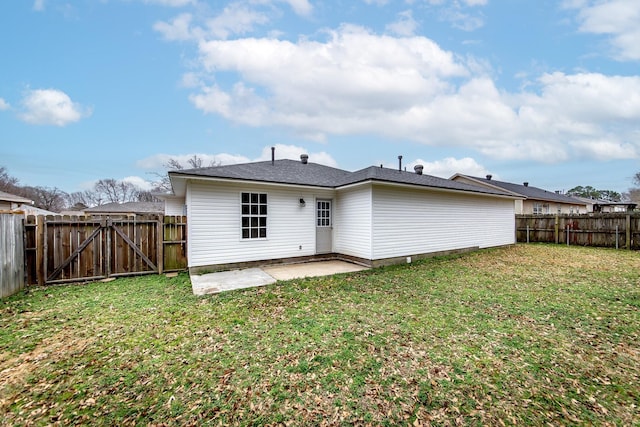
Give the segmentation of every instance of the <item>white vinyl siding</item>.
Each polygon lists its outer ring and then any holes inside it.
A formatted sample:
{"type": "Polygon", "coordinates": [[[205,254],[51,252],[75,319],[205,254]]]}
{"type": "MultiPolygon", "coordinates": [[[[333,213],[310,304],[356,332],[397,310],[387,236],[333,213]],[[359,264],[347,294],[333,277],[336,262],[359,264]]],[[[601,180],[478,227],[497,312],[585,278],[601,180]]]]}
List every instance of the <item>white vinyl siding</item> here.
{"type": "Polygon", "coordinates": [[[371,215],[372,211],[371,188],[370,184],[357,189],[343,190],[339,191],[336,198],[336,202],[334,206],[334,240],[335,252],[343,254],[368,259],[372,259],[371,236],[372,230],[371,215]]]}
{"type": "Polygon", "coordinates": [[[165,206],[165,215],[170,216],[179,216],[186,215],[186,209],[185,200],[181,198],[168,198],[164,200],[165,206]]]}
{"type": "Polygon", "coordinates": [[[373,185],[373,259],[380,259],[474,247],[484,248],[515,243],[515,217],[513,200],[468,194],[406,189],[401,187],[373,185]]]}
{"type": "Polygon", "coordinates": [[[279,186],[258,185],[220,184],[192,181],[188,187],[189,222],[189,266],[191,267],[314,255],[315,251],[315,211],[313,203],[307,203],[305,207],[300,206],[300,198],[310,201],[317,197],[332,198],[333,191],[291,189],[279,186]],[[241,222],[241,192],[267,193],[268,206],[267,227],[267,238],[257,239],[242,239],[241,222]]]}

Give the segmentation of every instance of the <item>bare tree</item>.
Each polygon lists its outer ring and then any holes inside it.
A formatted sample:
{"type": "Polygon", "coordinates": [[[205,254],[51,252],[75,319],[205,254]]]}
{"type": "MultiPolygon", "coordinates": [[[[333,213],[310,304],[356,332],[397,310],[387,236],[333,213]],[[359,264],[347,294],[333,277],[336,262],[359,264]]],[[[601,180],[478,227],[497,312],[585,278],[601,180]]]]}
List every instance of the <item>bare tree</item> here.
{"type": "Polygon", "coordinates": [[[104,197],[104,200],[109,203],[121,203],[133,201],[137,201],[138,194],[141,190],[135,185],[129,182],[116,180],[111,178],[107,179],[102,179],[96,182],[94,186],[94,191],[104,197]]]}
{"type": "Polygon", "coordinates": [[[9,175],[8,171],[5,166],[0,166],[0,191],[8,192],[11,193],[15,193],[18,185],[18,179],[9,175]]]}
{"type": "Polygon", "coordinates": [[[85,190],[68,194],[67,199],[67,206],[72,207],[70,206],[83,205],[86,207],[97,206],[104,203],[104,200],[101,195],[91,190],[85,190]]]}
{"type": "Polygon", "coordinates": [[[145,191],[141,190],[140,192],[139,190],[137,197],[137,201],[142,202],[158,202],[161,200],[154,196],[154,194],[150,191],[145,191]]]}
{"type": "Polygon", "coordinates": [[[191,168],[196,169],[206,167],[215,167],[220,165],[221,163],[213,159],[206,165],[204,159],[196,154],[195,154],[186,161],[186,164],[181,163],[178,159],[171,158],[163,165],[166,171],[153,173],[158,179],[155,184],[154,191],[159,192],[171,192],[171,183],[168,175],[168,171],[183,170],[187,168],[191,168]]]}
{"type": "Polygon", "coordinates": [[[55,187],[52,188],[48,187],[35,186],[37,187],[21,187],[21,195],[34,201],[34,205],[37,207],[54,212],[59,212],[64,209],[68,195],[63,191],[55,187]]]}

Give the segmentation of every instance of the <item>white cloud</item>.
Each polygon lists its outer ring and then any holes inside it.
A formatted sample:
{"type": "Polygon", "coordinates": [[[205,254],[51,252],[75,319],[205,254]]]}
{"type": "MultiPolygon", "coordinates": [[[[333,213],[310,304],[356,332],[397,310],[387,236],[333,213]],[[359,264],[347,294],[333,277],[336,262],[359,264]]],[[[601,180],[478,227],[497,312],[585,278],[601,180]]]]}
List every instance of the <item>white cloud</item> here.
{"type": "MultiPolygon", "coordinates": [[[[518,92],[499,90],[491,77],[491,67],[485,62],[459,56],[442,48],[427,37],[380,35],[355,25],[344,25],[336,29],[328,30],[317,39],[281,40],[274,37],[222,39],[207,29],[198,40],[197,67],[184,76],[183,85],[194,89],[189,98],[195,107],[209,114],[215,114],[235,123],[257,127],[282,127],[307,140],[323,141],[330,135],[379,135],[395,140],[408,140],[434,146],[470,148],[493,158],[555,162],[577,157],[603,159],[640,158],[640,143],[636,130],[640,115],[640,77],[609,76],[597,73],[551,73],[531,78],[529,84],[518,92]],[[225,73],[225,79],[216,79],[217,73],[225,73]]],[[[448,2],[433,0],[440,8],[448,5],[483,6],[486,1],[448,2]]],[[[193,30],[185,17],[182,34],[192,38],[193,30]]],[[[413,19],[409,11],[400,18],[413,19]]],[[[240,26],[227,31],[241,31],[240,26]]]]}
{"type": "Polygon", "coordinates": [[[411,10],[407,10],[402,12],[398,14],[398,19],[394,22],[386,26],[386,30],[391,33],[395,34],[399,36],[413,36],[418,26],[418,24],[413,17],[411,10]]]}
{"type": "Polygon", "coordinates": [[[575,143],[571,142],[570,146],[574,149],[576,153],[582,156],[606,160],[609,159],[621,159],[638,158],[640,154],[640,147],[627,143],[616,141],[616,137],[612,136],[610,139],[590,140],[585,140],[575,143]]]}
{"type": "Polygon", "coordinates": [[[215,37],[224,39],[233,34],[244,34],[252,31],[256,25],[268,23],[269,19],[265,14],[253,10],[246,5],[238,3],[232,3],[223,9],[222,13],[215,17],[207,21],[208,33],[215,37]]]}
{"type": "Polygon", "coordinates": [[[185,168],[190,168],[189,164],[189,160],[196,156],[202,160],[204,166],[208,166],[212,164],[219,165],[243,163],[249,162],[251,160],[243,155],[221,154],[192,153],[172,155],[162,153],[164,154],[158,154],[142,159],[136,162],[136,166],[142,169],[153,170],[164,169],[170,160],[175,160],[185,168]]]}
{"type": "Polygon", "coordinates": [[[11,105],[2,98],[0,98],[0,111],[4,111],[9,109],[11,105]]]}
{"type": "MultiPolygon", "coordinates": [[[[161,34],[167,40],[194,40],[199,41],[206,38],[226,39],[234,35],[239,35],[251,33],[259,26],[267,24],[276,10],[275,3],[287,3],[297,15],[308,16],[312,14],[313,7],[308,0],[239,0],[228,3],[213,16],[201,7],[195,15],[187,12],[178,15],[168,21],[158,21],[152,27],[161,34]]],[[[163,4],[173,6],[185,6],[192,3],[196,4],[196,0],[145,0],[145,2],[163,4]]]]}
{"type": "Polygon", "coordinates": [[[484,6],[488,4],[488,0],[463,0],[464,3],[469,6],[484,6]]]}
{"type": "Polygon", "coordinates": [[[83,118],[91,115],[91,109],[84,107],[77,103],[73,102],[69,96],[62,91],[54,89],[37,89],[28,91],[22,101],[23,112],[18,116],[24,121],[30,124],[64,126],[71,123],[76,122],[83,118]]]}
{"type": "Polygon", "coordinates": [[[44,11],[45,9],[45,0],[35,0],[33,6],[33,10],[36,11],[44,11]]]}
{"type": "MultiPolygon", "coordinates": [[[[256,161],[264,161],[271,160],[271,146],[265,146],[258,157],[252,159],[242,155],[225,153],[212,154],[200,153],[181,154],[177,155],[161,154],[157,154],[138,161],[136,162],[136,166],[142,169],[153,170],[164,169],[166,164],[172,159],[177,161],[185,168],[190,168],[189,164],[189,160],[196,156],[203,160],[203,166],[209,166],[210,164],[223,165],[246,163],[256,161]]],[[[276,159],[286,159],[299,160],[301,154],[308,154],[310,162],[336,167],[337,163],[329,154],[323,151],[319,152],[311,152],[300,146],[280,144],[275,144],[275,155],[276,159]]]]}
{"type": "MultiPolygon", "coordinates": [[[[303,147],[293,145],[275,144],[275,159],[284,159],[299,160],[301,154],[307,154],[309,157],[309,162],[326,165],[326,166],[337,167],[337,162],[327,153],[323,151],[319,152],[310,152],[303,147]]],[[[263,149],[260,157],[254,160],[258,161],[271,160],[271,146],[265,146],[263,149]]]]}
{"type": "Polygon", "coordinates": [[[242,3],[232,3],[227,6],[217,15],[211,18],[201,19],[200,25],[194,24],[194,16],[190,13],[183,13],[178,15],[168,22],[160,21],[155,23],[153,27],[156,31],[160,32],[166,40],[201,40],[206,37],[213,38],[225,39],[233,35],[251,33],[257,25],[262,25],[269,22],[269,18],[263,13],[257,11],[242,3]]]}
{"type": "Polygon", "coordinates": [[[578,9],[578,19],[580,23],[580,31],[588,33],[608,35],[610,43],[613,48],[612,56],[620,60],[626,61],[631,60],[635,61],[640,60],[640,24],[640,2],[636,0],[616,0],[566,2],[564,7],[578,9]]]}
{"type": "Polygon", "coordinates": [[[241,39],[225,41],[200,42],[201,64],[206,72],[226,71],[237,72],[244,79],[228,90],[216,85],[203,88],[201,92],[191,96],[192,103],[205,112],[219,114],[231,120],[255,126],[272,124],[294,127],[312,134],[324,133],[345,134],[354,131],[353,125],[361,124],[364,131],[381,116],[394,115],[415,104],[447,91],[452,86],[443,78],[465,76],[468,72],[463,64],[456,61],[451,53],[442,50],[430,40],[422,37],[400,38],[374,35],[360,27],[346,26],[329,33],[329,40],[325,42],[302,40],[296,43],[271,39],[241,39]],[[257,92],[258,87],[266,90],[257,92]]]}
{"type": "Polygon", "coordinates": [[[304,16],[307,16],[311,14],[313,10],[313,6],[311,4],[308,0],[281,0],[290,5],[296,14],[304,16]]]}
{"type": "Polygon", "coordinates": [[[154,183],[147,180],[141,177],[137,176],[130,176],[126,177],[121,180],[122,182],[126,182],[134,185],[142,190],[147,191],[151,191],[154,187],[154,183]]]}
{"type": "Polygon", "coordinates": [[[464,12],[456,7],[444,9],[441,13],[441,19],[450,22],[453,27],[464,31],[471,32],[484,26],[484,17],[481,15],[475,15],[464,12]]]}
{"type": "Polygon", "coordinates": [[[197,28],[193,29],[191,28],[192,16],[190,13],[184,13],[175,17],[168,23],[160,21],[155,23],[153,27],[156,31],[160,32],[166,40],[184,40],[197,39],[203,36],[202,30],[197,28]]]}
{"type": "Polygon", "coordinates": [[[409,163],[406,167],[412,171],[415,165],[423,165],[424,167],[423,173],[444,178],[449,178],[455,174],[460,173],[473,176],[484,176],[489,173],[485,167],[477,163],[475,159],[468,157],[458,159],[451,157],[431,162],[429,162],[419,159],[409,163]]]}
{"type": "Polygon", "coordinates": [[[163,6],[176,7],[183,7],[189,5],[195,4],[197,0],[142,0],[145,2],[143,3],[151,4],[155,4],[163,6]]]}

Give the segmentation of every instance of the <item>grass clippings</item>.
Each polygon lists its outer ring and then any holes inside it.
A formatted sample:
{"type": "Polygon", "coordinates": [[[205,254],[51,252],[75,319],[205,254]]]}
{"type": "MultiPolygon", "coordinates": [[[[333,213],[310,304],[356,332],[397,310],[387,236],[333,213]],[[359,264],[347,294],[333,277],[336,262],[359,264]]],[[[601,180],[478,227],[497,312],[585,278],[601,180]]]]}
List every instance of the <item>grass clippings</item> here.
{"type": "Polygon", "coordinates": [[[104,283],[35,288],[0,302],[0,421],[3,425],[94,424],[101,425],[355,425],[636,425],[640,423],[640,256],[637,252],[548,245],[521,245],[345,275],[281,282],[276,285],[203,297],[192,296],[188,275],[135,277],[104,283]]]}

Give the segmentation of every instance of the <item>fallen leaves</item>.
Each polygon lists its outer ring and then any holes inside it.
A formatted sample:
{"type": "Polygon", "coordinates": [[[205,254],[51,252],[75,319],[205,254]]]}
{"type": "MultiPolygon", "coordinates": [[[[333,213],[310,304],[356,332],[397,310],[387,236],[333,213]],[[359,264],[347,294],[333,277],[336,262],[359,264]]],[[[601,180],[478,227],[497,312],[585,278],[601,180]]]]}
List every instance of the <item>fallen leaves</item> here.
{"type": "Polygon", "coordinates": [[[234,425],[486,425],[639,424],[637,398],[640,393],[640,318],[637,286],[640,281],[640,256],[633,252],[546,245],[520,245],[332,278],[298,280],[267,287],[202,298],[193,297],[185,276],[120,279],[108,285],[65,286],[33,290],[25,298],[0,305],[0,408],[3,424],[234,425]]]}

